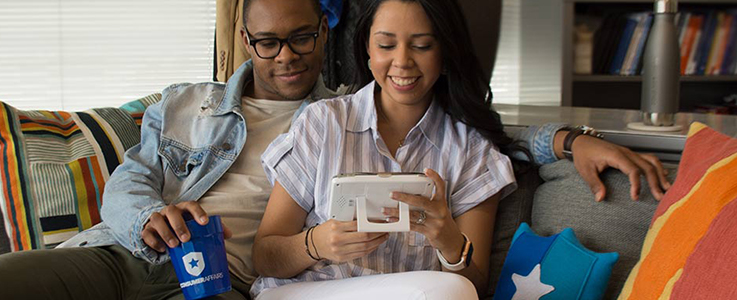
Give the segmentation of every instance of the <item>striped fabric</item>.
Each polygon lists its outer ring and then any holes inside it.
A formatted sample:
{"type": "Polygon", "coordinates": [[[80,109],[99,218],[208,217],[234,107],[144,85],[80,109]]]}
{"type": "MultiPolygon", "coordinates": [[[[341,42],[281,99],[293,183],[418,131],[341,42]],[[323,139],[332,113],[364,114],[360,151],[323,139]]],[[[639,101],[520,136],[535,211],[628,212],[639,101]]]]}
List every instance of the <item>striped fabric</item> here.
{"type": "Polygon", "coordinates": [[[699,123],[694,123],[690,129],[676,181],[656,210],[642,249],[640,260],[631,272],[619,298],[625,299],[737,299],[737,286],[733,283],[737,275],[737,240],[737,145],[737,140],[719,133],[699,123]]]}
{"type": "Polygon", "coordinates": [[[144,112],[147,107],[160,101],[162,95],[159,93],[155,93],[134,101],[129,102],[121,106],[120,109],[125,111],[133,118],[140,129],[144,112]]]}
{"type": "Polygon", "coordinates": [[[124,105],[125,109],[113,108],[98,108],[80,112],[46,111],[20,111],[0,101],[0,154],[2,158],[0,179],[2,184],[1,204],[4,222],[12,250],[16,251],[51,247],[66,240],[75,234],[100,222],[99,209],[102,203],[102,192],[107,178],[122,161],[124,151],[140,142],[140,119],[146,107],[160,99],[160,94],[155,94],[124,105]]]}
{"type": "MultiPolygon", "coordinates": [[[[455,122],[437,103],[433,102],[417,125],[408,133],[403,146],[399,147],[394,159],[378,133],[372,83],[362,89],[356,94],[330,100],[324,100],[310,105],[295,122],[289,132],[276,138],[261,157],[267,176],[271,182],[278,181],[292,197],[298,205],[308,212],[305,227],[328,221],[329,215],[328,189],[331,178],[342,173],[375,172],[421,172],[426,168],[435,169],[449,184],[451,213],[457,217],[498,193],[505,197],[516,188],[511,162],[476,131],[459,122],[455,122]]],[[[263,290],[295,282],[328,280],[386,273],[441,269],[433,248],[423,235],[415,232],[392,232],[385,243],[366,257],[343,263],[321,261],[293,278],[285,279],[259,277],[250,292],[255,295],[263,290]]]]}

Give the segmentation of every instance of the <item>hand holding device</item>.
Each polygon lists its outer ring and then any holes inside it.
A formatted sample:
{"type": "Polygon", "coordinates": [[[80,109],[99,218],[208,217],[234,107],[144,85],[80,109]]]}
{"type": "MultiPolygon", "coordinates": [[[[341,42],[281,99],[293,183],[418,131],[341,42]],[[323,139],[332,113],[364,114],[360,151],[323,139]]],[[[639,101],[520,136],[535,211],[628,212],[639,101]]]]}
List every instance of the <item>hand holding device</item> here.
{"type": "MultiPolygon", "coordinates": [[[[424,174],[435,183],[436,189],[435,193],[430,197],[399,192],[392,193],[392,198],[403,203],[419,208],[422,212],[412,212],[411,230],[422,234],[436,250],[437,255],[442,265],[449,270],[458,271],[470,265],[472,249],[471,242],[461,231],[454,219],[447,203],[446,183],[435,170],[426,169],[424,174]]],[[[385,214],[391,218],[397,218],[397,209],[386,209],[385,214]]]]}
{"type": "Polygon", "coordinates": [[[330,195],[330,218],[342,221],[350,221],[355,218],[357,222],[357,231],[362,232],[383,232],[410,231],[410,205],[389,198],[392,192],[402,192],[408,194],[418,195],[431,198],[434,188],[434,182],[422,173],[365,173],[363,174],[351,174],[335,176],[331,182],[330,195]],[[382,212],[384,207],[398,207],[398,221],[391,223],[383,222],[386,218],[382,212]]]}
{"type": "Polygon", "coordinates": [[[314,242],[313,248],[318,256],[323,259],[328,259],[335,262],[343,262],[366,256],[374,251],[387,240],[389,234],[377,232],[357,232],[357,221],[339,221],[335,219],[331,219],[326,222],[316,226],[311,234],[317,236],[311,241],[314,242]]]}

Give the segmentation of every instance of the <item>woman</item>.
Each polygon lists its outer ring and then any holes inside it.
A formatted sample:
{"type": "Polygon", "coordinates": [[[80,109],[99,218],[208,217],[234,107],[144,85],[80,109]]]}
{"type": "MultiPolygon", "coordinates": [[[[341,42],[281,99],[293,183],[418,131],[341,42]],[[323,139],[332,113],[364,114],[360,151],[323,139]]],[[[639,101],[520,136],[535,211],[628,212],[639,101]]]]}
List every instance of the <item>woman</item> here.
{"type": "MultiPolygon", "coordinates": [[[[470,49],[470,37],[456,0],[369,0],[357,27],[355,43],[355,56],[360,68],[359,83],[366,86],[354,95],[319,102],[308,107],[287,133],[276,139],[262,157],[265,170],[274,187],[253,247],[254,265],[261,276],[253,285],[251,294],[258,299],[337,298],[412,298],[416,296],[475,300],[478,291],[486,291],[491,240],[498,201],[516,187],[508,154],[515,149],[511,138],[505,135],[498,115],[490,109],[490,92],[476,58],[470,49]],[[411,214],[411,231],[404,233],[357,233],[356,222],[341,222],[328,218],[329,201],[327,197],[330,178],[341,173],[370,172],[415,172],[422,171],[435,182],[436,192],[431,199],[393,192],[392,198],[423,209],[411,214]],[[445,195],[446,189],[450,191],[450,208],[445,195]],[[471,244],[474,248],[473,255],[467,254],[471,244]]],[[[396,219],[396,209],[385,209],[388,219],[396,219]]]]}

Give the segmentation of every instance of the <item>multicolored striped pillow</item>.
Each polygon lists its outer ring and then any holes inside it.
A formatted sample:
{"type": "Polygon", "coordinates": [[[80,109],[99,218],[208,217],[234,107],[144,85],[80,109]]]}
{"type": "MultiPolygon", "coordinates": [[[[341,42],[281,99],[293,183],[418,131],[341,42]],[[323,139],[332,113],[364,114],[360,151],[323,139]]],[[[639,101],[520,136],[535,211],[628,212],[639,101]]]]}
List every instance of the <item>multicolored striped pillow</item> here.
{"type": "Polygon", "coordinates": [[[737,139],[728,137],[700,123],[693,123],[690,129],[675,183],[658,206],[643,245],[640,260],[631,272],[618,299],[736,299],[737,287],[734,282],[737,277],[737,239],[737,154],[737,139]]]}
{"type": "Polygon", "coordinates": [[[160,100],[161,94],[154,94],[127,104],[120,108],[96,108],[81,112],[47,111],[20,111],[0,101],[0,178],[1,187],[0,201],[4,223],[12,251],[49,248],[100,222],[99,210],[103,201],[102,192],[109,176],[122,161],[125,150],[140,142],[140,126],[143,113],[146,107],[160,100]]]}

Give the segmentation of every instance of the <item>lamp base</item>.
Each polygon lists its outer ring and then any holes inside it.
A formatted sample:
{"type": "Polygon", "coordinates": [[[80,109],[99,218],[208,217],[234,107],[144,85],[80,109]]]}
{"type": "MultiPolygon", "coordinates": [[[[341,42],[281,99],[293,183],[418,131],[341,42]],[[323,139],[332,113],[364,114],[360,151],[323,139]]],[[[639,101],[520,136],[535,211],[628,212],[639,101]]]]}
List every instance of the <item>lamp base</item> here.
{"type": "Polygon", "coordinates": [[[628,129],[640,131],[657,132],[673,132],[680,131],[684,128],[681,125],[663,126],[646,125],[642,122],[633,122],[627,124],[628,129]]]}

